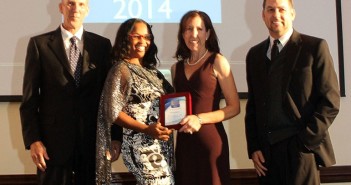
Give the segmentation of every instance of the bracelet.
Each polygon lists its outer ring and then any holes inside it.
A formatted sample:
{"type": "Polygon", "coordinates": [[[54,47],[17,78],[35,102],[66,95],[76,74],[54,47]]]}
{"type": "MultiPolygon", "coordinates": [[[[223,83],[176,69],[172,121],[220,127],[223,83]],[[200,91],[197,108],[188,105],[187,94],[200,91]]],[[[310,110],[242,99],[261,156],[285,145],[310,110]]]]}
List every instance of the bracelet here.
{"type": "Polygon", "coordinates": [[[196,115],[195,113],[196,118],[197,117],[200,124],[201,125],[202,124],[202,120],[197,113],[196,115]]]}

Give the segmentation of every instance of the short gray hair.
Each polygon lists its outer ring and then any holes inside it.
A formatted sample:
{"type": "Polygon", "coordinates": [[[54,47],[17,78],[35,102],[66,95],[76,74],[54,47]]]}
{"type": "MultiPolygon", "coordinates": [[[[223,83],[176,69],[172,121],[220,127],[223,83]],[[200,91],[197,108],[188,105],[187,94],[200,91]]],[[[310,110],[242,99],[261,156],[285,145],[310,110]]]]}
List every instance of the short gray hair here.
{"type": "MultiPolygon", "coordinates": [[[[289,2],[292,8],[294,8],[294,4],[293,0],[289,0],[289,2]]],[[[265,8],[266,0],[263,0],[263,6],[262,4],[264,10],[265,8]]]]}

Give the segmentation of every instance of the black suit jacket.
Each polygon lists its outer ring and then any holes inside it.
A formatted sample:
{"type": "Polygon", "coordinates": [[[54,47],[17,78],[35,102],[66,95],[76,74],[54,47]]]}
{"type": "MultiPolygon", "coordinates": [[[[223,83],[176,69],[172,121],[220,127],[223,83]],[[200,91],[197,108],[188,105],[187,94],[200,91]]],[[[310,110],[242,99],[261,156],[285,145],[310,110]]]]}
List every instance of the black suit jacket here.
{"type": "Polygon", "coordinates": [[[67,161],[72,155],[75,148],[78,152],[82,152],[83,156],[89,155],[88,160],[95,160],[95,145],[97,113],[100,95],[104,81],[110,66],[110,58],[111,44],[108,39],[93,33],[85,31],[83,33],[84,48],[82,54],[83,68],[79,87],[76,87],[73,75],[70,69],[68,58],[66,54],[60,28],[54,31],[31,38],[28,44],[23,85],[23,101],[20,107],[20,113],[22,125],[22,130],[25,147],[28,149],[33,142],[38,141],[42,141],[47,149],[48,154],[50,158],[49,163],[56,164],[61,164],[67,161]]]}
{"type": "MultiPolygon", "coordinates": [[[[339,111],[340,100],[338,83],[331,56],[327,44],[325,40],[301,34],[294,31],[290,39],[287,44],[286,62],[289,66],[284,73],[283,85],[282,89],[276,89],[282,91],[282,99],[285,111],[291,119],[295,121],[300,130],[297,136],[303,142],[305,146],[316,154],[317,164],[324,166],[329,166],[335,163],[335,158],[329,135],[328,130],[339,111]]],[[[268,68],[265,61],[269,43],[269,38],[249,50],[246,60],[247,70],[248,97],[245,120],[248,151],[249,158],[254,151],[260,150],[264,151],[267,145],[266,115],[270,113],[266,110],[267,93],[265,85],[269,74],[268,68]]]]}

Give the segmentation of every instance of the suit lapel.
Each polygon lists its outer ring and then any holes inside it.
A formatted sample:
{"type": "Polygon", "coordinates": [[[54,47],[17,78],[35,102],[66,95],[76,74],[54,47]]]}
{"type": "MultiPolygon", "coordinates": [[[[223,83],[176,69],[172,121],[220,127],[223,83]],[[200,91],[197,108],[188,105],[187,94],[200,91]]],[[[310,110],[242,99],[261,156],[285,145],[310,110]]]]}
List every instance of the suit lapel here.
{"type": "Polygon", "coordinates": [[[97,44],[95,39],[91,36],[93,35],[85,31],[83,33],[83,38],[84,46],[82,54],[82,69],[81,82],[81,86],[85,84],[86,82],[90,80],[88,75],[85,75],[89,73],[88,72],[97,68],[93,61],[95,54],[98,53],[99,49],[100,48],[96,48],[97,44]]]}
{"type": "Polygon", "coordinates": [[[262,75],[260,79],[264,80],[266,79],[270,69],[270,64],[267,63],[269,59],[267,57],[267,52],[269,45],[269,37],[267,40],[263,41],[260,47],[262,47],[259,49],[260,53],[261,54],[256,55],[256,61],[260,64],[255,66],[259,66],[255,69],[257,70],[256,73],[262,75]]]}
{"type": "Polygon", "coordinates": [[[91,42],[92,42],[89,34],[85,31],[83,33],[83,38],[84,46],[82,54],[83,55],[83,59],[82,63],[83,61],[82,70],[82,78],[86,72],[87,73],[90,69],[89,67],[90,61],[90,55],[89,57],[90,53],[87,51],[94,51],[91,49],[92,45],[91,47],[91,42]]]}
{"type": "Polygon", "coordinates": [[[50,39],[50,42],[48,42],[48,46],[52,51],[58,59],[61,64],[68,72],[71,76],[73,80],[74,78],[74,76],[71,70],[67,54],[66,53],[64,45],[62,38],[60,27],[55,31],[54,30],[53,34],[50,39]]]}
{"type": "Polygon", "coordinates": [[[64,67],[72,76],[73,78],[73,75],[71,71],[68,58],[66,52],[64,48],[64,44],[62,39],[61,32],[61,31],[59,27],[50,38],[51,42],[48,43],[48,46],[56,56],[60,62],[64,67]]]}
{"type": "Polygon", "coordinates": [[[294,30],[294,31],[291,37],[286,46],[287,47],[286,60],[288,67],[285,69],[287,69],[286,74],[288,74],[289,75],[285,75],[285,79],[283,79],[283,85],[284,83],[283,91],[285,91],[286,92],[290,84],[293,70],[294,71],[297,61],[298,63],[298,58],[299,58],[302,46],[301,45],[301,37],[299,33],[294,30]]]}

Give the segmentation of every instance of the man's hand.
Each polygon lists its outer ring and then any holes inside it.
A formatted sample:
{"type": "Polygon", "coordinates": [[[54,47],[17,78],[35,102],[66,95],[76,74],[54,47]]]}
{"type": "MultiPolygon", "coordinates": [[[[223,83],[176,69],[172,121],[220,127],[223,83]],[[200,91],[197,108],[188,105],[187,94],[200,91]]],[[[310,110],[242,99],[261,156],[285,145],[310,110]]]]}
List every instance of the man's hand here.
{"type": "Polygon", "coordinates": [[[113,162],[117,160],[119,158],[121,150],[121,142],[117,140],[112,140],[111,145],[111,161],[113,162]]]}
{"type": "Polygon", "coordinates": [[[261,151],[259,150],[253,153],[251,157],[252,157],[252,160],[254,164],[255,170],[256,168],[256,173],[260,176],[266,176],[265,172],[267,171],[267,168],[262,164],[265,163],[265,160],[263,155],[261,151]]]}
{"type": "Polygon", "coordinates": [[[30,145],[30,150],[32,159],[34,163],[38,168],[40,170],[44,172],[47,166],[45,160],[49,160],[49,157],[46,151],[46,149],[42,142],[40,141],[36,141],[30,145]]]}

